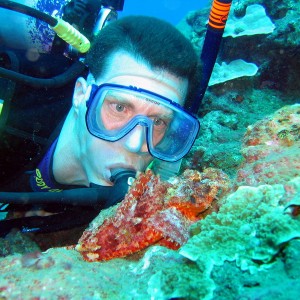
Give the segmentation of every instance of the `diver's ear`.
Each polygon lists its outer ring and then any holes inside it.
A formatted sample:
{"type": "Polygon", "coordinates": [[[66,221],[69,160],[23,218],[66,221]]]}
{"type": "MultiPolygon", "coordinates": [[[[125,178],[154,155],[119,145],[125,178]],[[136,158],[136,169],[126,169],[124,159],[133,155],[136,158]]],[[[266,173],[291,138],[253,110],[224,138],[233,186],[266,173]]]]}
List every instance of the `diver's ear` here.
{"type": "Polygon", "coordinates": [[[73,101],[72,103],[75,110],[77,113],[81,104],[84,104],[85,106],[85,102],[89,99],[89,96],[91,91],[91,87],[84,78],[80,77],[81,78],[78,78],[75,84],[74,92],[73,97],[73,101]]]}

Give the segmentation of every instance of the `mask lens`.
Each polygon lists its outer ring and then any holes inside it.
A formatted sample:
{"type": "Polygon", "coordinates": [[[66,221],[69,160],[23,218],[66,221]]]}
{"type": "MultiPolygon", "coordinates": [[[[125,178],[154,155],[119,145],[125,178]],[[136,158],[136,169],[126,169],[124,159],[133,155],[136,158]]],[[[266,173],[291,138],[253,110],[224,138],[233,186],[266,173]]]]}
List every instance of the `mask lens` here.
{"type": "Polygon", "coordinates": [[[102,101],[100,102],[96,111],[97,117],[97,121],[98,125],[102,130],[110,132],[118,131],[126,126],[133,117],[133,107],[128,98],[126,99],[125,95],[121,91],[111,90],[106,90],[103,94],[102,101]]]}
{"type": "Polygon", "coordinates": [[[153,145],[153,155],[161,159],[172,161],[175,161],[179,159],[189,151],[193,143],[198,132],[199,127],[199,123],[195,119],[181,111],[177,109],[173,111],[173,119],[170,123],[165,132],[164,136],[159,143],[153,145]],[[163,154],[163,156],[160,155],[163,154]]]}

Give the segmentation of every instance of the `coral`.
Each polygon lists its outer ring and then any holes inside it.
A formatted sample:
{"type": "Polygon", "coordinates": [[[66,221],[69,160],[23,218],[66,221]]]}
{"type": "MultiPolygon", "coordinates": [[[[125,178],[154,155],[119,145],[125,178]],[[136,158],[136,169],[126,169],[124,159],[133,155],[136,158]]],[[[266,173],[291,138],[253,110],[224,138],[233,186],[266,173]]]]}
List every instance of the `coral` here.
{"type": "Polygon", "coordinates": [[[241,18],[237,18],[233,15],[233,9],[230,14],[225,28],[224,37],[232,36],[233,38],[245,35],[267,34],[274,32],[275,26],[266,14],[264,7],[258,4],[253,5],[249,5],[246,9],[246,14],[241,18]]]}
{"type": "Polygon", "coordinates": [[[241,187],[235,192],[226,197],[223,202],[218,213],[213,213],[202,220],[193,225],[193,231],[195,234],[180,250],[180,254],[196,262],[201,269],[211,270],[214,265],[221,266],[226,261],[235,261],[237,267],[244,271],[250,271],[250,273],[254,273],[258,270],[270,267],[274,259],[287,244],[294,239],[300,237],[300,218],[288,213],[287,209],[289,202],[300,197],[300,176],[284,185],[262,185],[258,187],[241,187]]]}
{"type": "Polygon", "coordinates": [[[256,186],[262,183],[270,184],[284,182],[295,177],[300,175],[300,158],[299,154],[300,146],[300,104],[294,104],[296,105],[286,106],[277,111],[273,114],[257,122],[253,125],[249,126],[243,140],[242,151],[245,161],[239,169],[237,180],[238,185],[247,185],[256,186]]]}
{"type": "Polygon", "coordinates": [[[299,45],[299,27],[295,25],[299,17],[300,8],[295,1],[289,0],[277,0],[273,1],[261,0],[244,0],[233,3],[232,11],[233,9],[236,17],[241,17],[249,6],[260,4],[264,7],[268,15],[272,20],[276,27],[276,30],[273,31],[272,36],[279,42],[284,42],[288,45],[299,45]]]}
{"type": "MultiPolygon", "coordinates": [[[[35,298],[50,299],[138,299],[224,299],[228,300],[245,299],[297,299],[300,290],[299,275],[300,240],[292,238],[299,236],[299,217],[292,216],[287,209],[291,203],[299,205],[300,177],[284,185],[262,186],[257,188],[249,187],[242,187],[222,201],[222,205],[218,213],[214,213],[192,225],[194,235],[178,252],[159,246],[148,247],[145,251],[128,259],[114,259],[104,263],[98,262],[91,264],[85,262],[77,251],[60,248],[54,248],[42,254],[47,261],[50,256],[55,260],[55,264],[45,269],[36,268],[35,254],[32,261],[30,257],[17,254],[0,259],[1,278],[0,283],[0,296],[4,299],[31,299],[35,298]]],[[[115,209],[107,213],[112,213],[115,209]]]]}
{"type": "Polygon", "coordinates": [[[102,218],[105,211],[99,215],[81,237],[76,248],[83,256],[87,261],[96,261],[107,260],[117,257],[123,257],[136,252],[149,246],[157,243],[173,249],[177,249],[189,239],[189,228],[191,224],[201,218],[201,214],[209,208],[214,199],[217,199],[222,194],[229,190],[229,181],[226,175],[222,172],[218,170],[210,168],[201,173],[190,170],[186,170],[181,177],[174,177],[171,182],[163,182],[149,170],[144,174],[140,174],[123,201],[109,218],[102,218]]]}
{"type": "Polygon", "coordinates": [[[211,86],[231,80],[245,76],[253,76],[257,73],[258,69],[256,65],[252,63],[248,63],[241,59],[237,59],[237,60],[232,61],[228,64],[227,64],[223,61],[221,65],[217,63],[215,64],[212,75],[208,84],[210,86],[211,86]]]}
{"type": "MultiPolygon", "coordinates": [[[[222,42],[218,57],[218,62],[224,62],[228,63],[237,59],[241,59],[259,66],[259,72],[257,76],[244,78],[241,84],[239,79],[215,86],[213,90],[226,88],[232,91],[232,85],[239,87],[242,85],[241,90],[249,89],[255,85],[268,85],[286,94],[289,93],[299,95],[300,54],[299,49],[300,34],[299,19],[300,6],[293,1],[289,0],[278,0],[274,1],[260,0],[241,0],[237,1],[232,1],[229,17],[225,29],[222,42]]],[[[204,41],[206,29],[205,25],[209,16],[209,12],[206,8],[191,13],[186,17],[186,21],[189,31],[185,27],[179,28],[192,43],[200,56],[204,41]]]]}
{"type": "Polygon", "coordinates": [[[26,254],[22,256],[21,261],[22,267],[25,268],[43,269],[47,269],[53,266],[55,263],[54,259],[50,256],[46,256],[42,253],[38,251],[34,251],[36,252],[31,252],[26,254]]]}
{"type": "Polygon", "coordinates": [[[14,230],[11,231],[11,232],[7,234],[5,238],[0,238],[0,257],[10,255],[14,253],[19,253],[21,254],[31,252],[40,251],[40,248],[31,240],[29,236],[25,235],[18,231],[14,230]]]}

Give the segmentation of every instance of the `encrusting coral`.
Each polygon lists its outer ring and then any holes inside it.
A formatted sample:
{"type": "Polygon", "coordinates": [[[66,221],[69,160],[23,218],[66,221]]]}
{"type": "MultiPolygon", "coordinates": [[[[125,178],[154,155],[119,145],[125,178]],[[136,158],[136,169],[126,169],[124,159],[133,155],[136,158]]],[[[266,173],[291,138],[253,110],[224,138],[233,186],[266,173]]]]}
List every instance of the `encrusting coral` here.
{"type": "Polygon", "coordinates": [[[134,183],[125,198],[118,207],[112,210],[112,215],[108,217],[107,211],[101,212],[99,216],[91,223],[89,228],[85,231],[80,239],[76,248],[83,256],[86,261],[100,261],[107,260],[118,257],[124,257],[143,249],[153,244],[157,244],[165,246],[172,249],[177,249],[187,241],[189,237],[189,228],[191,224],[203,217],[202,214],[211,207],[213,201],[229,190],[230,186],[229,180],[225,173],[216,169],[208,168],[202,173],[191,170],[186,170],[181,177],[177,177],[173,178],[172,182],[163,182],[149,170],[145,173],[141,173],[134,183]]]}
{"type": "Polygon", "coordinates": [[[242,153],[245,158],[245,163],[239,168],[237,180],[238,185],[244,185],[257,186],[262,183],[271,184],[284,182],[300,175],[300,104],[293,104],[295,105],[286,106],[277,111],[273,114],[257,122],[253,125],[249,126],[243,140],[242,153]]]}
{"type": "Polygon", "coordinates": [[[299,208],[300,202],[295,202],[300,196],[300,176],[283,185],[279,184],[275,185],[262,185],[258,187],[239,187],[237,191],[225,197],[218,213],[213,213],[202,220],[193,225],[193,231],[195,235],[180,249],[180,254],[192,260],[197,262],[201,269],[211,270],[214,265],[221,266],[226,261],[235,261],[237,266],[243,271],[247,270],[252,273],[261,268],[267,268],[271,265],[274,258],[288,242],[296,238],[300,238],[300,219],[298,211],[295,207],[299,208]]]}

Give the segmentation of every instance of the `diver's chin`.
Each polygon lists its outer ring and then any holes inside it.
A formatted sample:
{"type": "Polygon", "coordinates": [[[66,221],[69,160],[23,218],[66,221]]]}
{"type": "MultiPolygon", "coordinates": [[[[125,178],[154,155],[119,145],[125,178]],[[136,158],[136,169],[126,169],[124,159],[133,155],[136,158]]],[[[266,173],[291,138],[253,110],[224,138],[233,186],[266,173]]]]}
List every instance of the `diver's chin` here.
{"type": "Polygon", "coordinates": [[[136,172],[137,172],[134,168],[126,167],[120,167],[116,168],[108,169],[107,170],[103,175],[104,175],[102,181],[101,179],[93,181],[90,182],[90,187],[110,187],[120,184],[121,181],[124,181],[124,177],[127,181],[127,184],[130,185],[134,180],[136,176],[136,172]],[[116,183],[119,182],[118,184],[116,183]]]}
{"type": "Polygon", "coordinates": [[[111,179],[111,173],[109,169],[105,169],[103,173],[102,171],[102,174],[97,176],[92,176],[94,177],[90,179],[90,186],[94,185],[99,186],[113,186],[114,184],[112,180],[111,179]]]}
{"type": "Polygon", "coordinates": [[[114,183],[112,181],[108,180],[93,180],[95,181],[91,181],[89,186],[92,187],[97,187],[95,186],[102,187],[110,187],[114,185],[114,183]]]}

